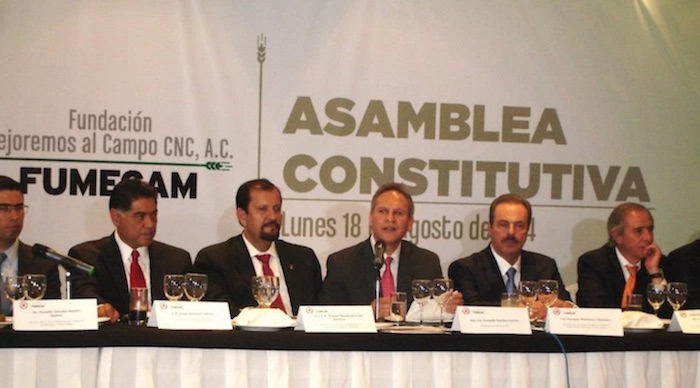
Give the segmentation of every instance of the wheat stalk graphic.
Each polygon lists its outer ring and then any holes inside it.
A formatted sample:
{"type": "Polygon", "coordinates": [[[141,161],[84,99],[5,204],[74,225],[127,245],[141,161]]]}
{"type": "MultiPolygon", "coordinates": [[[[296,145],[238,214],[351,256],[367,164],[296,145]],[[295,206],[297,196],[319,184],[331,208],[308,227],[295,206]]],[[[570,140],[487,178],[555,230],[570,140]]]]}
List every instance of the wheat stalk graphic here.
{"type": "Polygon", "coordinates": [[[266,38],[263,34],[259,34],[257,41],[257,59],[259,63],[259,96],[258,129],[258,156],[257,177],[260,178],[261,174],[261,148],[262,126],[262,104],[263,82],[263,64],[266,58],[266,38]]]}

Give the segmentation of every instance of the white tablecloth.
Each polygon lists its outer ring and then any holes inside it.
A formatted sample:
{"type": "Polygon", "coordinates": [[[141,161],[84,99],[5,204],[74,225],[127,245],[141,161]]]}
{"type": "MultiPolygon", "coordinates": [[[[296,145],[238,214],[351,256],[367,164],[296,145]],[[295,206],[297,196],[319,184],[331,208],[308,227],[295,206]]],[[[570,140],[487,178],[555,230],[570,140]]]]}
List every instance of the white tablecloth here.
{"type": "MultiPolygon", "coordinates": [[[[3,387],[29,388],[76,387],[202,388],[207,387],[351,387],[355,388],[376,387],[434,387],[438,388],[477,387],[559,388],[566,387],[565,357],[561,354],[525,353],[428,352],[262,351],[252,350],[144,347],[140,348],[120,347],[116,348],[0,349],[0,379],[3,387]]],[[[571,386],[576,388],[621,387],[649,388],[700,387],[698,352],[653,351],[649,352],[623,352],[573,353],[568,355],[571,386]]]]}

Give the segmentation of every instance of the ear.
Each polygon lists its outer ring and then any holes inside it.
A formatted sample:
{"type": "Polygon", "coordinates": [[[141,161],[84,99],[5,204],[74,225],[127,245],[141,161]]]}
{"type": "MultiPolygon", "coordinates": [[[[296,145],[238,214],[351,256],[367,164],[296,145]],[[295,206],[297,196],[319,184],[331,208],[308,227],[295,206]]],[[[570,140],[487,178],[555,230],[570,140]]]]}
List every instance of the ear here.
{"type": "Polygon", "coordinates": [[[619,245],[621,242],[623,236],[623,232],[620,229],[616,228],[611,231],[611,236],[613,240],[614,242],[615,240],[616,245],[619,245]]]}
{"type": "Polygon", "coordinates": [[[122,214],[119,210],[112,208],[111,207],[109,211],[110,213],[110,217],[112,222],[115,227],[118,227],[121,223],[122,218],[122,214]]]}
{"type": "Polygon", "coordinates": [[[246,211],[245,210],[241,208],[237,208],[236,211],[236,215],[238,219],[240,225],[244,228],[246,227],[248,215],[246,211]]]}

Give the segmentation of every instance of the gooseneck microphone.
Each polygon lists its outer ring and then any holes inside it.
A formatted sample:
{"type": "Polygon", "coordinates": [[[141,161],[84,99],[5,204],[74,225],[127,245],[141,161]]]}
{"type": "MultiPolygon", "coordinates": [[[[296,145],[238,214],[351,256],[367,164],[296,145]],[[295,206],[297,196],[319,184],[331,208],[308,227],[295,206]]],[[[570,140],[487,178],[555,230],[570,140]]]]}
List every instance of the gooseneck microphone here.
{"type": "Polygon", "coordinates": [[[384,258],[385,246],[383,242],[378,240],[375,244],[374,248],[374,268],[378,271],[381,269],[384,264],[384,258]]]}
{"type": "Polygon", "coordinates": [[[92,276],[94,271],[94,267],[82,261],[66,255],[61,254],[46,246],[41,244],[33,244],[32,251],[34,255],[54,261],[71,269],[74,269],[85,273],[88,275],[92,276]]]}

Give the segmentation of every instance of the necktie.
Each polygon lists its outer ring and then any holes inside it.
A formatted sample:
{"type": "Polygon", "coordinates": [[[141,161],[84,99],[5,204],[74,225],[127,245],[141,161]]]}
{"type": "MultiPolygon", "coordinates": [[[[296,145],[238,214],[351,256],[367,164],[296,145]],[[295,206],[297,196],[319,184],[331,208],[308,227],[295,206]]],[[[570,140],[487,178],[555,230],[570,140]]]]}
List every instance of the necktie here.
{"type": "MultiPolygon", "coordinates": [[[[268,276],[275,276],[271,268],[269,263],[271,256],[270,254],[260,254],[256,256],[261,262],[263,269],[263,275],[268,276]]],[[[279,294],[278,294],[277,298],[272,302],[271,307],[280,309],[286,313],[286,310],[279,294]]]]}
{"type": "Polygon", "coordinates": [[[139,254],[137,250],[133,250],[131,255],[130,276],[130,288],[145,288],[147,287],[145,278],[142,270],[138,262],[139,254]]]}
{"type": "Polygon", "coordinates": [[[381,282],[382,296],[386,297],[390,297],[391,293],[395,291],[394,280],[393,274],[392,274],[390,265],[393,259],[390,255],[385,258],[385,270],[381,278],[381,282]]]}
{"type": "MultiPolygon", "coordinates": [[[[0,278],[3,282],[2,286],[2,290],[0,290],[0,313],[7,316],[12,314],[12,306],[11,302],[7,297],[4,291],[4,279],[1,275],[0,278]]],[[[7,255],[3,252],[0,252],[0,265],[1,267],[6,258],[7,260],[7,255]]]]}
{"type": "Polygon", "coordinates": [[[507,270],[506,275],[507,275],[506,288],[507,293],[514,293],[515,291],[515,274],[517,271],[514,267],[511,267],[507,270]]]}
{"type": "Polygon", "coordinates": [[[621,305],[622,309],[627,308],[629,303],[629,299],[634,292],[634,290],[638,268],[637,266],[632,266],[628,265],[626,267],[630,273],[630,275],[626,282],[623,293],[622,298],[621,305]]]}

